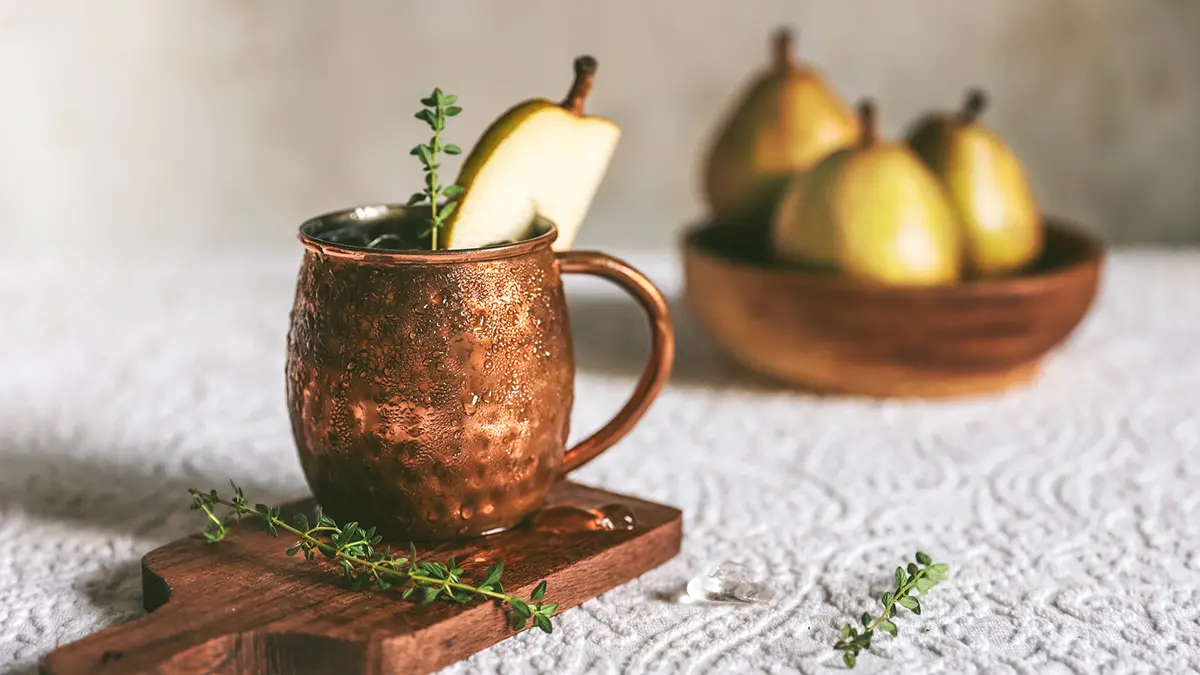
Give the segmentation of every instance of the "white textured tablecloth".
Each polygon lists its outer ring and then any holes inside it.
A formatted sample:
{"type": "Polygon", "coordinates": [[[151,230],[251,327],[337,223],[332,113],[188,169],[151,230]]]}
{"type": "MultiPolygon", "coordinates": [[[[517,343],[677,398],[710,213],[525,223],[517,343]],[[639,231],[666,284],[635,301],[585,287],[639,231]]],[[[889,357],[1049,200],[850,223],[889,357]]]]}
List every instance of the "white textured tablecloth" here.
{"type": "MultiPolygon", "coordinates": [[[[633,435],[577,475],[581,480],[681,507],[686,514],[683,552],[667,565],[557,618],[554,635],[522,634],[449,669],[453,673],[822,672],[841,663],[831,646],[840,625],[872,607],[895,567],[918,547],[953,565],[952,579],[927,596],[924,616],[902,615],[900,638],[881,636],[859,660],[858,672],[1200,672],[1200,252],[1135,251],[1112,259],[1097,307],[1078,334],[1050,360],[1037,383],[1005,394],[936,403],[822,397],[787,391],[745,373],[718,354],[678,303],[679,357],[671,384],[633,435]],[[726,557],[771,575],[777,595],[769,606],[698,606],[673,602],[690,576],[726,557]]],[[[299,255],[167,261],[0,259],[0,671],[31,672],[38,656],[58,645],[140,614],[139,556],[202,526],[184,494],[187,486],[221,486],[232,476],[258,501],[282,501],[305,493],[287,424],[283,378],[284,337],[299,255]]],[[[642,318],[632,303],[600,281],[568,282],[580,366],[574,436],[601,424],[627,396],[644,357],[642,318]]],[[[627,256],[677,298],[680,285],[675,253],[627,256]]]]}

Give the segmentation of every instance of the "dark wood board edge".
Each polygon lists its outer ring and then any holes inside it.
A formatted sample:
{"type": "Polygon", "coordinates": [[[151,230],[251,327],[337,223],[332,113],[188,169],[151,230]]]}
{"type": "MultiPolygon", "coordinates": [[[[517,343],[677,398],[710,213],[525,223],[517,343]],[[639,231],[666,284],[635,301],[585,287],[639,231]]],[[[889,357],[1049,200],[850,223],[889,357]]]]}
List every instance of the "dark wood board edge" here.
{"type": "MultiPolygon", "coordinates": [[[[245,629],[228,632],[213,629],[212,612],[195,611],[196,594],[188,593],[173,599],[169,583],[156,570],[171,549],[196,545],[195,538],[186,538],[152,551],[143,558],[144,603],[152,613],[123,625],[110,628],[50,652],[38,662],[41,673],[265,673],[318,673],[335,672],[392,673],[428,673],[444,667],[516,634],[507,627],[505,610],[493,603],[473,604],[420,630],[397,636],[381,630],[366,639],[354,636],[324,634],[297,626],[286,629],[245,629]],[[142,659],[128,658],[120,648],[106,649],[121,637],[126,644],[131,634],[163,634],[162,626],[169,626],[167,633],[189,633],[198,643],[175,651],[167,658],[142,659]]],[[[657,525],[589,556],[552,569],[545,577],[561,612],[634,579],[668,561],[679,552],[682,538],[682,514],[676,509],[621,495],[608,495],[656,512],[657,525]]],[[[536,580],[508,590],[527,596],[536,580]]]]}

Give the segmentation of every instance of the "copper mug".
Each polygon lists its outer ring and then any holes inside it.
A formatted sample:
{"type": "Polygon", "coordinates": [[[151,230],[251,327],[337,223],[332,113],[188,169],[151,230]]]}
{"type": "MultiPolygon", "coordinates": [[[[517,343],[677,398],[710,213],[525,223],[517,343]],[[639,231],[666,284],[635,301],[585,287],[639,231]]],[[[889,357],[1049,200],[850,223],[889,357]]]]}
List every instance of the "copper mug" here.
{"type": "Polygon", "coordinates": [[[305,248],[288,334],[287,395],[293,432],[305,476],[319,504],[332,515],[373,525],[394,538],[422,541],[443,540],[487,534],[514,526],[543,505],[553,484],[623,438],[641,418],[666,381],[674,356],[673,328],[663,296],[646,277],[618,259],[594,251],[553,252],[554,226],[543,222],[541,235],[516,243],[480,249],[440,251],[389,251],[334,244],[320,239],[321,234],[353,224],[405,218],[405,208],[381,204],[336,212],[304,222],[298,235],[305,248]],[[564,272],[597,275],[619,284],[637,300],[650,320],[652,347],[651,359],[629,401],[608,424],[574,447],[566,449],[574,389],[575,364],[561,276],[564,272]]]}

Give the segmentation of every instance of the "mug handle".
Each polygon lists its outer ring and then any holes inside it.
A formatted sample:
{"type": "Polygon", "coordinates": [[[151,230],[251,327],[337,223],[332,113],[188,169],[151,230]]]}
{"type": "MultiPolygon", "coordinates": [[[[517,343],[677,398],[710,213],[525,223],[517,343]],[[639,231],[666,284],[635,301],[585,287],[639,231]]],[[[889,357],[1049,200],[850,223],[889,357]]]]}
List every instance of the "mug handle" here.
{"type": "Polygon", "coordinates": [[[555,254],[562,274],[587,274],[600,277],[615,283],[637,300],[646,314],[651,330],[652,349],[649,361],[631,397],[613,419],[595,433],[565,452],[562,469],[564,474],[582,466],[623,438],[642,417],[667,381],[673,363],[675,347],[674,330],[667,305],[660,291],[642,274],[621,260],[602,253],[589,251],[562,251],[555,254]]]}

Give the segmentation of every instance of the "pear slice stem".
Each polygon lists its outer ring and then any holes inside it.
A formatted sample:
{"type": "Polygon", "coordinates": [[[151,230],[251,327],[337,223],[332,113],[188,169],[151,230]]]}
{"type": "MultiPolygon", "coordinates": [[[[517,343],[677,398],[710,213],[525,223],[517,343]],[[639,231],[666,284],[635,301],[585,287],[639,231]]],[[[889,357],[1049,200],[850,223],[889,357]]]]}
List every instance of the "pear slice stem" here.
{"type": "Polygon", "coordinates": [[[598,61],[593,57],[586,54],[575,59],[574,68],[575,78],[567,95],[560,105],[568,111],[576,115],[583,115],[584,104],[593,84],[595,74],[598,67],[598,61]]]}
{"type": "Polygon", "coordinates": [[[972,89],[967,92],[962,109],[959,115],[961,122],[968,124],[974,122],[987,107],[987,98],[985,93],[980,89],[972,89]]]}
{"type": "Polygon", "coordinates": [[[874,144],[877,139],[877,111],[875,102],[870,99],[866,99],[859,103],[859,117],[861,129],[861,133],[860,142],[861,146],[866,147],[874,144]]]}
{"type": "Polygon", "coordinates": [[[795,66],[795,46],[796,40],[795,33],[791,28],[781,27],[774,33],[772,41],[772,57],[776,70],[785,71],[795,66]]]}

